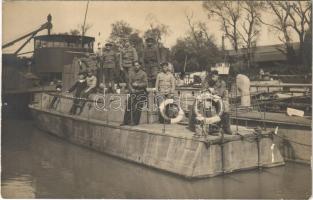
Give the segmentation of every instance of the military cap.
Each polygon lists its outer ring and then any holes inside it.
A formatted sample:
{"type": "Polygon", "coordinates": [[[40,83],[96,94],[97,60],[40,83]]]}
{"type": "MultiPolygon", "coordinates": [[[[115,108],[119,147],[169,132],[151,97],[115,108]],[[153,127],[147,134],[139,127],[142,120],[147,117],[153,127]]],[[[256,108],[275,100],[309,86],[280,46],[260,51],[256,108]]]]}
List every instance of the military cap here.
{"type": "Polygon", "coordinates": [[[155,41],[154,38],[150,37],[147,37],[146,40],[146,42],[154,42],[155,41]]]}

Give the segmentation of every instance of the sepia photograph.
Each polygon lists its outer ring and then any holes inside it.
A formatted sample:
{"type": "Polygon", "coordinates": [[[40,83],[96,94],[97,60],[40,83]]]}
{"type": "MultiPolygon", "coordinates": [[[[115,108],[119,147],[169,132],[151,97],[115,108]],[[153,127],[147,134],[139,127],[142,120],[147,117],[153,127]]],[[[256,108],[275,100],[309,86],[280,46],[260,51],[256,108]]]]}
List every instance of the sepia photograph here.
{"type": "Polygon", "coordinates": [[[1,131],[1,197],[5,199],[309,199],[312,195],[312,173],[311,169],[312,147],[312,1],[252,1],[248,0],[232,1],[215,0],[203,1],[110,1],[82,0],[78,1],[4,0],[2,4],[1,131]]]}

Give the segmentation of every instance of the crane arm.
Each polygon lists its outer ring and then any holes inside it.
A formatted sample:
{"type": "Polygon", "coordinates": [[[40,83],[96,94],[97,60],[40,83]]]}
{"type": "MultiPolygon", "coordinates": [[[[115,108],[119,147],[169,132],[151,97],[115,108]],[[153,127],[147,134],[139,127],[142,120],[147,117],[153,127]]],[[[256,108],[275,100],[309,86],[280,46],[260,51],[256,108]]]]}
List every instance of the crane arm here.
{"type": "MultiPolygon", "coordinates": [[[[51,18],[52,20],[50,13],[47,18],[47,22],[40,26],[40,28],[36,29],[36,30],[22,36],[8,43],[3,45],[2,48],[3,49],[11,46],[15,44],[15,43],[28,37],[30,36],[32,37],[26,42],[29,42],[31,38],[33,38],[37,33],[45,29],[48,29],[48,34],[50,34],[50,30],[52,27],[51,18]]],[[[26,46],[25,45],[24,43],[22,47],[26,46]]]]}

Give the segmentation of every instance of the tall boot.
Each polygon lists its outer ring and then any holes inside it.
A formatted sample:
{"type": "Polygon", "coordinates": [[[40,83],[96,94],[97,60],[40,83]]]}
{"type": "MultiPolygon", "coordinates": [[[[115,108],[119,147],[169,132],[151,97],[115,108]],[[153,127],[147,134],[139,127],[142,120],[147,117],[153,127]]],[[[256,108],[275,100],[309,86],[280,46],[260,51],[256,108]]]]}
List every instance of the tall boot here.
{"type": "Polygon", "coordinates": [[[230,114],[228,113],[224,113],[222,116],[221,122],[222,124],[222,128],[225,134],[229,134],[231,135],[232,133],[230,125],[230,114]]]}

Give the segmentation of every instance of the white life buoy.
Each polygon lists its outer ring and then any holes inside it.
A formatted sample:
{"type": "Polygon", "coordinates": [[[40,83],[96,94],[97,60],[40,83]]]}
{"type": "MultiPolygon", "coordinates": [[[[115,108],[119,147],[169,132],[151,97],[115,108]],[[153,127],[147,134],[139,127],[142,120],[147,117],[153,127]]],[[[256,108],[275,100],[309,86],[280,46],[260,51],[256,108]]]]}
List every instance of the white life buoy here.
{"type": "Polygon", "coordinates": [[[170,122],[171,124],[180,122],[183,118],[184,116],[184,112],[180,106],[176,103],[175,103],[173,99],[167,99],[161,103],[159,107],[161,115],[164,119],[170,122]],[[166,106],[172,104],[176,105],[179,109],[178,114],[175,118],[171,118],[167,116],[165,112],[166,112],[166,106]]]}
{"type": "Polygon", "coordinates": [[[197,96],[195,100],[194,109],[196,117],[197,120],[205,123],[206,124],[211,124],[219,122],[221,120],[220,116],[222,115],[224,111],[224,107],[223,103],[222,98],[216,95],[206,92],[207,93],[203,93],[197,96]],[[205,100],[210,100],[216,103],[217,103],[218,107],[217,108],[217,113],[215,116],[209,117],[204,117],[202,113],[201,114],[198,108],[198,105],[200,101],[207,101],[205,100]]]}

